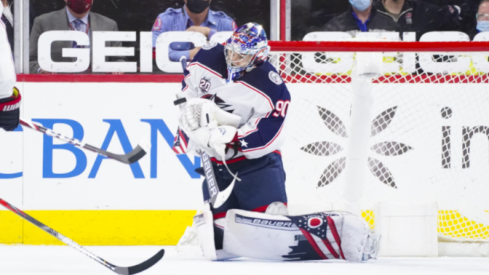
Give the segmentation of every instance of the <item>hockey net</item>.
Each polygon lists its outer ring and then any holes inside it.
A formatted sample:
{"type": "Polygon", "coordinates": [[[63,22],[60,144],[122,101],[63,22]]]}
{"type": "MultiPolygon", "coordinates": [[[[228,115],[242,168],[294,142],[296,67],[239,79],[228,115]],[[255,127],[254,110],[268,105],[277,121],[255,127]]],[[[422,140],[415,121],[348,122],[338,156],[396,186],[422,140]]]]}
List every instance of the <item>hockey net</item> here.
{"type": "Polygon", "coordinates": [[[292,100],[288,113],[287,143],[283,150],[285,168],[287,173],[287,190],[291,215],[329,209],[341,198],[343,189],[352,94],[351,76],[356,64],[356,52],[379,52],[383,63],[383,74],[372,81],[373,113],[369,143],[370,151],[365,167],[368,171],[365,180],[365,186],[361,202],[362,214],[371,227],[375,227],[375,218],[372,210],[376,202],[387,201],[435,201],[438,205],[438,232],[440,238],[452,241],[489,242],[489,107],[489,81],[488,42],[271,42],[270,62],[275,65],[291,92],[292,100]]]}

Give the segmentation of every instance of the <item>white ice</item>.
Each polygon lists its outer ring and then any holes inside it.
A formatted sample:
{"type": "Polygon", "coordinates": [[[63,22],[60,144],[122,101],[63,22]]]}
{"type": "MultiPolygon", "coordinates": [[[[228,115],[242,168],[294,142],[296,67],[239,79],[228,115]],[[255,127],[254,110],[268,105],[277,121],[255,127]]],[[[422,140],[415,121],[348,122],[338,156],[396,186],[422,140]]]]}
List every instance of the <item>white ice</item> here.
{"type": "MultiPolygon", "coordinates": [[[[147,275],[178,275],[182,274],[195,275],[259,275],[292,274],[296,275],[309,274],[324,274],[339,275],[343,274],[356,275],[379,275],[383,274],[396,275],[400,274],[419,275],[425,274],[434,275],[461,274],[467,275],[480,274],[489,274],[489,258],[383,258],[365,263],[350,263],[342,261],[277,262],[260,261],[249,259],[243,259],[224,262],[210,262],[192,253],[185,254],[177,253],[175,247],[143,246],[131,246],[109,247],[87,246],[85,248],[109,262],[122,266],[134,265],[146,260],[163,247],[166,251],[164,258],[154,266],[140,274],[147,275]]],[[[48,246],[0,245],[0,275],[109,275],[114,273],[98,263],[75,250],[66,246],[48,246]]]]}

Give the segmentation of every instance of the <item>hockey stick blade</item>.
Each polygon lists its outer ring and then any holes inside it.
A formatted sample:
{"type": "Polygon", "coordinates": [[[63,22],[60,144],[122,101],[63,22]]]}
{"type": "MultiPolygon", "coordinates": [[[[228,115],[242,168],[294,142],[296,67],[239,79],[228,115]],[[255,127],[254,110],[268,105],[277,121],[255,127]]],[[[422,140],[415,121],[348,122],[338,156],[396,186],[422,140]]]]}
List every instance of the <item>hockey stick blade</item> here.
{"type": "Polygon", "coordinates": [[[237,178],[235,177],[229,186],[224,190],[219,192],[214,201],[213,206],[214,208],[218,208],[222,206],[228,199],[231,194],[232,190],[233,191],[235,183],[237,178]]]}
{"type": "Polygon", "coordinates": [[[164,255],[164,249],[161,250],[149,259],[137,265],[128,267],[122,267],[114,265],[108,262],[87,250],[72,240],[40,222],[29,215],[0,198],[0,204],[6,208],[44,231],[64,243],[82,253],[87,256],[116,273],[122,275],[127,275],[136,274],[141,272],[151,267],[159,261],[164,255]]]}
{"type": "Polygon", "coordinates": [[[51,129],[44,127],[40,124],[30,121],[25,120],[21,118],[20,120],[20,124],[26,127],[31,129],[42,133],[49,136],[63,141],[73,145],[96,153],[103,156],[113,159],[126,164],[132,164],[138,161],[145,156],[148,151],[150,146],[146,144],[139,144],[135,149],[130,152],[126,154],[115,154],[107,151],[85,143],[77,139],[67,137],[55,132],[51,129]]]}
{"type": "Polygon", "coordinates": [[[128,267],[121,267],[115,266],[115,270],[113,271],[117,273],[117,274],[126,275],[136,274],[144,271],[148,269],[154,265],[163,258],[164,254],[165,251],[162,249],[149,259],[137,265],[128,267]]]}

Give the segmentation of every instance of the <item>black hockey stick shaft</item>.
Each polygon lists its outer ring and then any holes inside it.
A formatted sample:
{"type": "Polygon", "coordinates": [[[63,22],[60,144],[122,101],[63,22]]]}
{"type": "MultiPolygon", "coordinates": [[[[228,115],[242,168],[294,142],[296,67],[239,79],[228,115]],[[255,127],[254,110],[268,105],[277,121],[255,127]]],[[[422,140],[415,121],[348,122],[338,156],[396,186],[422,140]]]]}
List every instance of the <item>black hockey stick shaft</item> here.
{"type": "Polygon", "coordinates": [[[54,237],[71,247],[75,249],[116,273],[121,275],[125,275],[136,274],[145,270],[149,268],[158,262],[162,258],[164,254],[164,249],[161,250],[149,259],[142,263],[134,266],[128,267],[123,267],[117,266],[108,262],[92,253],[72,240],[40,222],[29,215],[0,198],[0,204],[6,208],[44,231],[54,237]]]}
{"type": "Polygon", "coordinates": [[[25,120],[21,118],[19,123],[24,126],[52,137],[63,141],[73,145],[77,147],[83,148],[101,155],[118,161],[127,164],[131,164],[136,162],[146,155],[147,148],[146,150],[140,145],[130,152],[126,154],[115,154],[107,151],[85,143],[77,139],[64,136],[60,134],[55,132],[51,129],[45,127],[38,123],[30,121],[25,120]]]}

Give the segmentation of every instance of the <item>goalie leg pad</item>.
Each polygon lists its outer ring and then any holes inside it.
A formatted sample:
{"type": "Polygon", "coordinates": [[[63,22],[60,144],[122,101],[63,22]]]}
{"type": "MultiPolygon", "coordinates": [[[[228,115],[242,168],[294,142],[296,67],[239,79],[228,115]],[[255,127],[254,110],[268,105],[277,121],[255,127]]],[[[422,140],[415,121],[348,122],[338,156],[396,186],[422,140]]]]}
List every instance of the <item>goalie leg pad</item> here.
{"type": "Polygon", "coordinates": [[[216,260],[217,258],[216,253],[216,249],[214,241],[214,228],[213,215],[211,211],[208,203],[206,203],[204,209],[201,213],[194,216],[194,223],[196,227],[200,247],[201,247],[205,258],[211,260],[216,260]]]}
{"type": "Polygon", "coordinates": [[[213,215],[210,209],[210,205],[206,202],[203,212],[194,216],[194,223],[196,227],[199,244],[201,248],[205,258],[209,260],[224,260],[234,258],[238,256],[229,253],[222,249],[223,231],[225,224],[225,219],[223,218],[216,220],[213,219],[213,215]]]}
{"type": "Polygon", "coordinates": [[[368,255],[373,255],[372,247],[376,248],[372,241],[368,241],[371,234],[369,227],[361,218],[346,212],[332,212],[318,213],[301,216],[291,216],[271,215],[241,210],[231,210],[227,212],[223,246],[225,250],[233,254],[246,257],[271,260],[309,260],[332,259],[343,259],[354,262],[360,262],[374,257],[368,255]],[[365,251],[368,256],[363,256],[365,251]]]}

